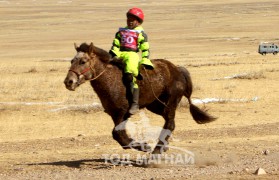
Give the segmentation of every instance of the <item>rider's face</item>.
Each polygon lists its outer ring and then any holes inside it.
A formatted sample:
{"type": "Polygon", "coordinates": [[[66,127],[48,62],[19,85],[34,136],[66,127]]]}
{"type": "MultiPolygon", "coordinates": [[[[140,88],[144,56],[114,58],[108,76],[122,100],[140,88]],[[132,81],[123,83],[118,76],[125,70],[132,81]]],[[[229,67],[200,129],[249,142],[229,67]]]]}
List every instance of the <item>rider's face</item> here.
{"type": "Polygon", "coordinates": [[[129,29],[133,29],[140,25],[140,24],[136,17],[129,15],[127,17],[127,25],[129,29]]]}

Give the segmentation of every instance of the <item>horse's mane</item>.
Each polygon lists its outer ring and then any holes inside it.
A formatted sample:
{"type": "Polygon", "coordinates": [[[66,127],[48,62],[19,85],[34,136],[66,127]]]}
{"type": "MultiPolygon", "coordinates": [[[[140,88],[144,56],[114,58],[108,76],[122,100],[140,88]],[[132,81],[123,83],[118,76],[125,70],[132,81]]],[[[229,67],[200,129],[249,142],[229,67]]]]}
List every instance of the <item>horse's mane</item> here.
{"type": "MultiPolygon", "coordinates": [[[[98,57],[99,55],[99,59],[104,62],[107,63],[110,61],[111,57],[111,55],[106,51],[98,47],[94,46],[94,52],[98,57]]],[[[78,47],[75,49],[79,52],[89,53],[89,47],[91,46],[86,43],[83,43],[78,47]]]]}

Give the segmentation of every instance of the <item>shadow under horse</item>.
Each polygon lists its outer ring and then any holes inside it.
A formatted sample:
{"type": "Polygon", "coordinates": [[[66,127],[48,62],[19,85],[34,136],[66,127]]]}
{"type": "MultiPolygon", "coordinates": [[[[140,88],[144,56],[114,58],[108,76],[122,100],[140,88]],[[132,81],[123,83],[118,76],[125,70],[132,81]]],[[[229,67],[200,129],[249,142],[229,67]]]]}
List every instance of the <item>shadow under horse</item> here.
{"type": "MultiPolygon", "coordinates": [[[[71,62],[71,66],[64,81],[66,88],[73,91],[80,85],[87,81],[90,81],[91,85],[98,96],[106,113],[110,115],[113,120],[115,127],[130,117],[129,110],[131,104],[127,92],[127,88],[123,80],[123,70],[117,64],[112,63],[110,54],[108,52],[93,45],[93,43],[89,44],[84,43],[79,46],[75,45],[77,53],[71,62]]],[[[168,129],[171,133],[175,128],[175,114],[177,107],[183,96],[187,97],[189,104],[190,112],[194,120],[200,124],[208,123],[216,119],[216,118],[208,114],[204,111],[200,109],[192,103],[190,98],[193,90],[192,81],[189,73],[186,68],[177,66],[167,60],[161,59],[154,59],[152,62],[154,66],[153,70],[145,69],[143,65],[139,68],[143,79],[138,81],[140,92],[139,105],[140,109],[145,108],[154,113],[162,116],[165,121],[162,132],[163,133],[168,129]]],[[[127,134],[125,129],[121,130],[117,130],[114,128],[112,132],[113,138],[124,148],[133,148],[142,151],[151,151],[150,147],[147,143],[141,142],[135,143],[127,134]],[[131,142],[133,142],[133,146],[129,146],[131,142]]],[[[162,152],[167,150],[167,144],[159,140],[156,146],[153,150],[152,154],[161,154],[162,152]]],[[[164,140],[168,141],[170,134],[164,140]]]]}

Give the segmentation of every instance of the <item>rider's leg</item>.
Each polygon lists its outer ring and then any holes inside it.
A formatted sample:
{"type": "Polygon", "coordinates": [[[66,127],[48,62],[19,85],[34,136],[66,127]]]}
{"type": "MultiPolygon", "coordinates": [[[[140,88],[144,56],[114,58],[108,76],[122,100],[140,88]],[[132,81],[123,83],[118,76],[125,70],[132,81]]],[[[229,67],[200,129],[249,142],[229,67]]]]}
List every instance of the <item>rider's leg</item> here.
{"type": "Polygon", "coordinates": [[[137,53],[135,52],[122,52],[121,57],[122,57],[125,64],[126,65],[124,70],[126,78],[124,78],[129,80],[129,85],[127,84],[131,91],[132,97],[131,104],[129,112],[131,115],[136,114],[139,110],[139,88],[136,82],[136,77],[138,76],[139,70],[139,57],[137,53]]]}
{"type": "Polygon", "coordinates": [[[131,83],[132,89],[131,87],[132,91],[132,96],[133,94],[132,102],[131,106],[129,110],[129,113],[133,115],[137,113],[139,110],[139,88],[135,88],[133,83],[132,85],[131,83]]]}
{"type": "Polygon", "coordinates": [[[125,73],[124,76],[124,82],[127,88],[128,88],[127,92],[131,95],[132,98],[130,99],[131,107],[130,105],[129,113],[133,115],[137,113],[139,110],[139,90],[138,86],[136,82],[136,78],[130,73],[125,73]]]}

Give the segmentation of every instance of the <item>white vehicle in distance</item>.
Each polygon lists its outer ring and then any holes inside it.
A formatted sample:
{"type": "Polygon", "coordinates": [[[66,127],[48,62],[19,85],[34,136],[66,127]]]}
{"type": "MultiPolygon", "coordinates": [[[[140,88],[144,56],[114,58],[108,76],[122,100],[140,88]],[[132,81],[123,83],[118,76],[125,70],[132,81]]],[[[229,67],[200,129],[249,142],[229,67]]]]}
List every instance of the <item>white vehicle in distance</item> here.
{"type": "Polygon", "coordinates": [[[277,45],[273,43],[268,43],[264,42],[266,43],[262,43],[259,45],[258,52],[259,53],[262,55],[266,55],[268,53],[273,53],[275,56],[279,51],[278,45],[277,45]]]}

